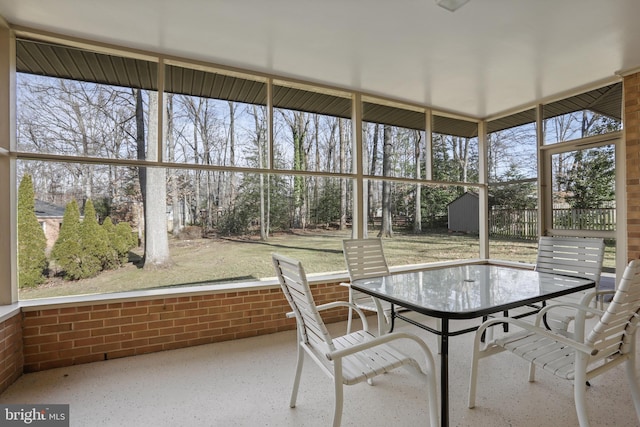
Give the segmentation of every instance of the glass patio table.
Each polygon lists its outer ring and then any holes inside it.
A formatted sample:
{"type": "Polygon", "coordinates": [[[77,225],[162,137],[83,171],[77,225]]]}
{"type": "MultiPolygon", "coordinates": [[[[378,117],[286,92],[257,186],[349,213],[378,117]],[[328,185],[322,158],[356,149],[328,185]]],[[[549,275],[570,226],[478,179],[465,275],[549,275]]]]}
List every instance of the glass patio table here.
{"type": "MultiPolygon", "coordinates": [[[[392,303],[392,329],[396,318],[409,322],[441,337],[441,388],[441,426],[449,426],[448,380],[448,341],[449,337],[475,331],[478,327],[474,327],[450,331],[449,320],[483,318],[492,314],[545,301],[549,299],[596,287],[592,280],[509,267],[483,264],[484,265],[463,265],[392,274],[375,278],[355,280],[351,285],[353,289],[392,303]],[[395,309],[396,305],[408,310],[440,319],[442,324],[440,331],[401,314],[395,309]]],[[[534,314],[536,310],[518,316],[534,314]]]]}

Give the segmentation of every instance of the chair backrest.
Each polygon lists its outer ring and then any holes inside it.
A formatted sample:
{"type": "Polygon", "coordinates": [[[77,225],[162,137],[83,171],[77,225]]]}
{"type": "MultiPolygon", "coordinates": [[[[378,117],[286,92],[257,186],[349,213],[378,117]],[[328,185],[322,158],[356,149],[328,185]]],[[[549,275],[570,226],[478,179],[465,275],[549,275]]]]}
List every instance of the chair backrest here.
{"type": "Polygon", "coordinates": [[[631,351],[635,351],[633,343],[636,330],[640,317],[640,260],[633,260],[626,267],[619,285],[612,299],[605,312],[589,334],[586,342],[595,346],[599,350],[595,358],[599,360],[618,353],[625,354],[631,351]]]}
{"type": "Polygon", "coordinates": [[[367,239],[357,239],[343,240],[343,252],[347,267],[351,280],[356,280],[371,277],[376,277],[389,274],[389,270],[384,253],[381,239],[377,238],[371,238],[367,239]]]}
{"type": "Polygon", "coordinates": [[[298,331],[302,340],[318,354],[326,354],[330,351],[334,351],[335,347],[331,337],[317,309],[309,287],[304,269],[300,261],[273,253],[272,259],[279,282],[287,300],[292,308],[298,323],[298,331]]]}
{"type": "Polygon", "coordinates": [[[590,279],[595,281],[597,287],[600,280],[604,256],[604,240],[600,238],[559,237],[541,236],[539,242],[536,266],[536,270],[541,272],[550,273],[561,274],[590,279]]]}

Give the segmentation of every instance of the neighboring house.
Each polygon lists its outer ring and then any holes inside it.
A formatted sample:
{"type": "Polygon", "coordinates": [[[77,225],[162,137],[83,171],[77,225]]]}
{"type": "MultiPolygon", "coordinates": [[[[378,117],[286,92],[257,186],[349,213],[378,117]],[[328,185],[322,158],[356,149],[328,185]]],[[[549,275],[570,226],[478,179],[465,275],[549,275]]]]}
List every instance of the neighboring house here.
{"type": "Polygon", "coordinates": [[[478,194],[471,192],[467,192],[448,204],[448,226],[449,232],[478,233],[479,231],[479,198],[478,194]]]}
{"type": "Polygon", "coordinates": [[[35,210],[36,216],[45,233],[47,244],[47,253],[51,250],[58,237],[65,210],[65,207],[59,206],[36,199],[35,202],[35,210]]]}

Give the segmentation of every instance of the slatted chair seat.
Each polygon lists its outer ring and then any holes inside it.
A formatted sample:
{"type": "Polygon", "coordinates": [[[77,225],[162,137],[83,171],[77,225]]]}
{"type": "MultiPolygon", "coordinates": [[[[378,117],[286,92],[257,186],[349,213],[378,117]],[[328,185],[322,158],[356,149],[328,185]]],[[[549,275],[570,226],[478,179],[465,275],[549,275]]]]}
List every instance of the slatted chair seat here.
{"type": "Polygon", "coordinates": [[[574,396],[577,415],[581,427],[587,427],[589,424],[585,399],[586,383],[593,378],[604,373],[621,364],[625,365],[627,379],[638,419],[640,423],[640,387],[635,366],[636,350],[636,332],[640,318],[640,260],[633,260],[626,268],[619,286],[606,310],[602,311],[585,305],[566,303],[561,306],[551,305],[544,308],[538,313],[534,324],[511,318],[492,319],[483,323],[476,333],[474,344],[469,395],[469,408],[473,408],[475,404],[478,364],[478,360],[507,350],[530,363],[529,381],[534,381],[536,368],[540,368],[557,376],[574,382],[574,396]],[[544,316],[559,308],[574,309],[575,331],[572,338],[540,327],[544,316]],[[518,328],[517,332],[511,333],[493,340],[484,345],[480,342],[483,333],[488,327],[504,321],[518,328]],[[585,318],[587,314],[600,317],[591,331],[585,336],[585,318]]]}
{"type": "MultiPolygon", "coordinates": [[[[360,352],[344,357],[342,362],[343,376],[343,383],[346,385],[351,385],[370,380],[376,376],[384,374],[389,372],[396,368],[406,365],[410,365],[415,369],[420,369],[419,364],[413,359],[409,357],[392,347],[387,345],[366,349],[360,352]]],[[[374,334],[364,331],[357,331],[344,336],[338,337],[333,339],[336,350],[347,349],[361,343],[368,342],[375,338],[374,334]]],[[[328,362],[327,367],[330,368],[331,362],[326,357],[322,359],[328,362]]]]}
{"type": "Polygon", "coordinates": [[[534,333],[526,331],[507,336],[506,338],[496,339],[495,344],[508,350],[528,361],[559,377],[569,380],[575,379],[575,350],[571,347],[547,337],[542,337],[534,333]]]}
{"type": "Polygon", "coordinates": [[[366,318],[361,310],[353,304],[341,301],[316,306],[311,293],[302,264],[299,261],[273,253],[272,257],[277,276],[284,294],[293,311],[288,316],[296,318],[298,339],[296,372],[289,407],[295,407],[305,353],[310,356],[334,382],[335,402],[333,427],[338,427],[341,423],[343,403],[343,385],[352,385],[366,381],[371,382],[374,377],[390,372],[399,367],[408,368],[425,380],[427,407],[431,427],[438,425],[435,373],[435,365],[432,354],[424,342],[416,336],[408,333],[391,333],[377,337],[369,332],[366,318]],[[338,337],[331,337],[320,315],[320,311],[345,306],[357,312],[362,322],[363,329],[338,337]],[[424,368],[415,360],[389,344],[399,340],[407,340],[416,344],[424,356],[424,368]]]}

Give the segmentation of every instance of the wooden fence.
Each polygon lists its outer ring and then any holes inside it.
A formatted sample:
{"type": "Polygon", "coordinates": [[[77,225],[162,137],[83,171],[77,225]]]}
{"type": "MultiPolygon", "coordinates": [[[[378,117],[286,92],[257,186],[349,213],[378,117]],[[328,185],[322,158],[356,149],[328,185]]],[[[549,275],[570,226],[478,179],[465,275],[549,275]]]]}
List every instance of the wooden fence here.
{"type": "MultiPolygon", "coordinates": [[[[495,237],[530,239],[536,239],[538,234],[537,209],[512,210],[508,209],[492,209],[489,213],[489,235],[495,237]]],[[[553,209],[553,227],[560,229],[583,230],[614,231],[616,226],[616,213],[615,208],[603,208],[601,209],[553,209]]]]}

